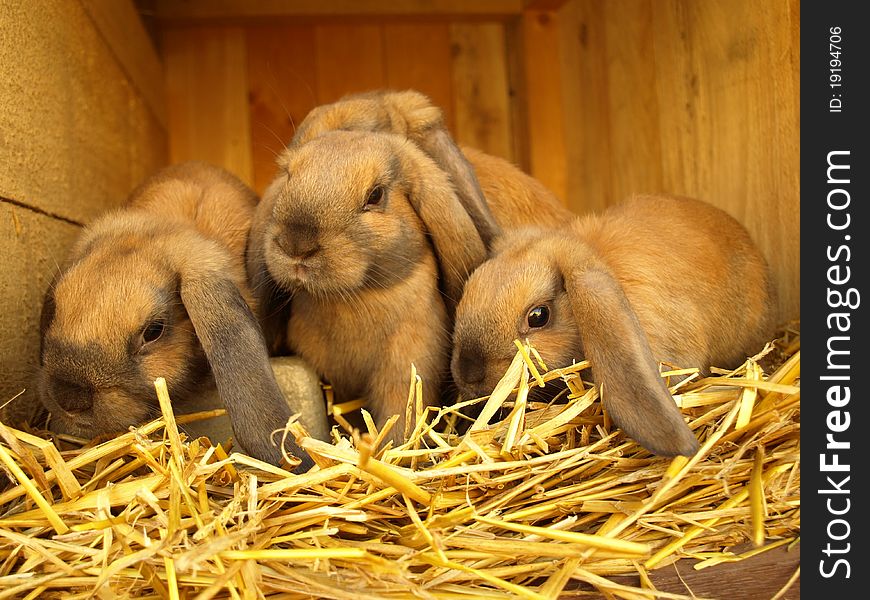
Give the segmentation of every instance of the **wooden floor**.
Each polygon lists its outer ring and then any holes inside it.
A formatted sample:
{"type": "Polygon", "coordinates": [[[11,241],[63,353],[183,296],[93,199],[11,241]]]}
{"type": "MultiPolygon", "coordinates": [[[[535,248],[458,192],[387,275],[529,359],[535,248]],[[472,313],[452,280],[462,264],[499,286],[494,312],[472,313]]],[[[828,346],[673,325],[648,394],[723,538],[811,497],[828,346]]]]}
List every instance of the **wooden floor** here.
{"type": "Polygon", "coordinates": [[[720,600],[771,600],[788,585],[787,590],[777,599],[782,600],[796,600],[800,598],[800,582],[798,574],[796,581],[790,582],[800,565],[800,548],[798,544],[794,549],[777,548],[746,560],[733,563],[725,563],[697,571],[692,568],[697,561],[684,559],[672,566],[659,569],[651,573],[651,578],[658,590],[720,600]]]}

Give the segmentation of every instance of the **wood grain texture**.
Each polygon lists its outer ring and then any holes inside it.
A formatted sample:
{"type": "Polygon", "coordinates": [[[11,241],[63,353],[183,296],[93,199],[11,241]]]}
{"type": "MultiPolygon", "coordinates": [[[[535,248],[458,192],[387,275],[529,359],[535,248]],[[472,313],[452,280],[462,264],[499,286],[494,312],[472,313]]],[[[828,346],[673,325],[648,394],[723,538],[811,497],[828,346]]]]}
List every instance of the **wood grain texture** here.
{"type": "Polygon", "coordinates": [[[510,100],[504,26],[499,23],[453,23],[450,28],[453,59],[453,70],[454,107],[456,120],[455,131],[457,139],[461,144],[472,146],[494,155],[513,161],[515,157],[513,145],[510,100]]]}
{"type": "Polygon", "coordinates": [[[781,0],[761,4],[749,1],[623,0],[601,3],[591,0],[571,0],[559,12],[563,81],[579,81],[579,87],[563,84],[566,106],[577,102],[577,112],[565,111],[568,204],[577,211],[602,208],[636,192],[666,192],[700,197],[728,211],[746,226],[772,266],[779,293],[780,321],[800,317],[799,102],[799,0],[781,0]]]}
{"type": "Polygon", "coordinates": [[[275,158],[292,139],[297,127],[313,107],[317,105],[317,77],[314,59],[315,45],[314,31],[311,27],[298,25],[276,25],[272,26],[253,26],[246,28],[249,112],[250,117],[253,182],[254,189],[261,194],[276,174],[275,158]]]}
{"type": "Polygon", "coordinates": [[[798,50],[792,39],[798,27],[791,9],[797,2],[755,3],[694,2],[671,0],[655,5],[655,47],[658,64],[674,64],[674,69],[658,69],[658,90],[664,186],[669,190],[707,199],[742,221],[765,253],[776,276],[780,295],[781,319],[799,317],[799,131],[798,50]]]}
{"type": "MultiPolygon", "coordinates": [[[[671,565],[651,571],[650,577],[656,587],[661,591],[720,600],[769,600],[782,593],[778,600],[800,600],[800,579],[790,580],[800,566],[800,544],[791,549],[776,548],[739,562],[724,563],[701,570],[695,570],[693,566],[700,561],[689,559],[682,559],[671,565]]],[[[745,544],[734,549],[737,553],[751,549],[751,545],[745,544]]]]}
{"type": "Polygon", "coordinates": [[[523,0],[524,9],[528,11],[556,11],[565,5],[568,0],[523,0]]]}
{"type": "Polygon", "coordinates": [[[442,108],[448,128],[453,132],[455,125],[453,102],[454,93],[451,72],[451,47],[449,26],[448,22],[403,22],[387,23],[383,26],[386,69],[386,86],[395,89],[416,89],[429,96],[434,104],[442,108]]]}
{"type": "Polygon", "coordinates": [[[315,52],[314,59],[316,64],[318,104],[332,102],[349,93],[361,92],[384,87],[386,83],[386,71],[384,55],[382,26],[374,24],[331,23],[315,26],[315,52]]]}
{"type": "Polygon", "coordinates": [[[119,162],[126,158],[127,169],[129,180],[128,186],[130,190],[143,181],[159,168],[167,164],[169,160],[167,131],[159,124],[149,107],[143,102],[133,102],[129,104],[127,108],[127,142],[125,155],[119,155],[115,157],[119,162]]]}
{"type": "Polygon", "coordinates": [[[327,2],[320,0],[258,0],[254,2],[247,0],[155,0],[155,12],[157,17],[164,20],[199,21],[210,19],[231,19],[289,17],[381,16],[425,16],[500,17],[520,14],[525,6],[523,0],[414,0],[331,0],[327,2]]]}
{"type": "Polygon", "coordinates": [[[605,46],[604,7],[602,2],[572,0],[557,13],[559,29],[559,62],[562,72],[562,83],[566,173],[565,180],[567,206],[578,214],[602,210],[612,202],[614,170],[611,165],[610,107],[609,103],[607,57],[602,50],[605,46]]]}
{"type": "MultiPolygon", "coordinates": [[[[792,548],[779,547],[736,562],[726,562],[699,570],[694,567],[701,561],[689,558],[682,558],[671,564],[662,566],[648,572],[649,579],[659,593],[676,594],[685,598],[700,598],[711,600],[800,600],[800,578],[797,572],[800,566],[800,543],[792,548]]],[[[606,596],[584,583],[570,582],[559,596],[560,600],[609,600],[610,596],[606,596]]],[[[640,578],[636,576],[611,576],[613,582],[636,587],[641,585],[640,578]]],[[[733,547],[735,553],[752,550],[751,544],[745,543],[733,547]]]]}
{"type": "Polygon", "coordinates": [[[523,45],[523,59],[525,70],[527,124],[529,172],[551,190],[564,202],[567,196],[567,174],[565,137],[564,98],[562,79],[563,72],[558,58],[560,53],[557,13],[551,11],[529,10],[522,15],[523,45]]]}
{"type": "Polygon", "coordinates": [[[661,158],[661,137],[659,129],[659,99],[656,93],[656,62],[652,24],[653,4],[651,0],[616,0],[605,4],[603,13],[607,72],[607,84],[609,106],[611,157],[613,197],[619,199],[638,193],[664,191],[661,158]]]}
{"type": "Polygon", "coordinates": [[[513,163],[527,173],[531,173],[531,164],[529,142],[529,129],[531,118],[528,105],[529,89],[527,75],[528,65],[525,59],[526,50],[524,24],[524,18],[509,20],[504,25],[505,43],[507,56],[506,61],[508,84],[508,96],[511,145],[513,152],[513,163]]]}
{"type": "Polygon", "coordinates": [[[227,169],[250,185],[253,178],[247,85],[246,37],[241,27],[196,27],[165,30],[163,37],[163,43],[170,136],[170,157],[173,162],[197,159],[211,162],[227,169]]]}

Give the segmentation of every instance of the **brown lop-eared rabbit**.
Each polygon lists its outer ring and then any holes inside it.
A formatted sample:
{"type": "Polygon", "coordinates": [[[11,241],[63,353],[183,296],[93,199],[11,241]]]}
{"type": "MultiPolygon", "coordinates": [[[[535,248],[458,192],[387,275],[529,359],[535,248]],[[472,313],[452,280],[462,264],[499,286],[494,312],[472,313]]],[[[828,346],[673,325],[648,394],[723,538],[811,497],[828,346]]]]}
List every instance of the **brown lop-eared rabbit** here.
{"type": "Polygon", "coordinates": [[[393,442],[401,442],[412,362],[423,379],[427,401],[437,403],[443,381],[448,376],[452,316],[468,275],[487,258],[489,244],[505,229],[527,223],[556,227],[573,217],[547,189],[508,162],[467,148],[465,155],[447,133],[441,111],[423,95],[414,91],[360,94],[315,109],[305,118],[292,142],[279,159],[279,171],[256,211],[248,252],[249,275],[261,306],[261,319],[272,350],[299,353],[332,385],[338,402],[364,397],[379,426],[393,414],[401,418],[392,432],[393,442]]]}
{"type": "Polygon", "coordinates": [[[645,448],[659,455],[692,455],[699,446],[659,374],[658,361],[685,367],[734,367],[759,350],[773,333],[775,297],[767,264],[745,229],[725,212],[697,199],[660,196],[637,196],[600,214],[578,218],[560,231],[529,230],[502,237],[494,256],[470,276],[457,309],[451,367],[457,385],[469,399],[489,395],[516,353],[515,339],[530,341],[549,368],[564,367],[584,358],[591,361],[592,377],[601,387],[602,402],[616,424],[645,448]]]}
{"type": "MultiPolygon", "coordinates": [[[[97,219],[83,231],[44,300],[41,328],[41,365],[38,384],[40,398],[51,415],[53,429],[87,438],[119,431],[160,415],[153,380],[165,377],[172,400],[181,400],[207,384],[211,375],[225,405],[237,442],[254,457],[279,465],[282,458],[280,430],[284,428],[292,412],[277,385],[270,366],[267,348],[254,311],[256,306],[246,278],[244,256],[251,220],[259,198],[231,173],[205,163],[189,162],[164,168],[135,189],[124,206],[97,219]]],[[[309,467],[310,459],[289,441],[285,448],[309,467]]]]}

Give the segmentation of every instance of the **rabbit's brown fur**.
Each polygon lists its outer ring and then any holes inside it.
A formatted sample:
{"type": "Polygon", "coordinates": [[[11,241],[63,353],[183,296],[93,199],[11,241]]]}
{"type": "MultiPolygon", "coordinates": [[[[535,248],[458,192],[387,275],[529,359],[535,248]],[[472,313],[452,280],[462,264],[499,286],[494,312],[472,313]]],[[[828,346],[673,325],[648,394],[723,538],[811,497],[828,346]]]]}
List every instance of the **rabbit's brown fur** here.
{"type": "Polygon", "coordinates": [[[461,146],[462,151],[475,172],[480,188],[499,231],[508,231],[531,225],[547,228],[555,228],[563,226],[577,216],[570,211],[539,181],[526,173],[505,159],[487,154],[476,148],[461,146]]]}
{"type": "Polygon", "coordinates": [[[454,379],[467,397],[478,397],[490,393],[515,353],[514,339],[528,339],[551,369],[589,357],[596,381],[603,384],[603,402],[619,425],[649,449],[662,454],[691,454],[697,446],[658,375],[657,360],[685,367],[734,366],[758,350],[771,334],[774,296],[767,265],[745,229],[725,212],[695,199],[644,195],[617,205],[601,214],[578,218],[560,231],[528,230],[501,238],[496,255],[470,276],[456,315],[452,368],[454,379]],[[530,326],[530,310],[545,306],[550,318],[543,326],[530,326]]]}
{"type": "Polygon", "coordinates": [[[103,216],[86,228],[72,249],[66,265],[48,291],[43,310],[39,393],[56,429],[87,438],[122,430],[156,416],[158,412],[153,382],[156,377],[165,377],[173,400],[181,401],[206,383],[213,374],[240,444],[255,457],[277,463],[281,458],[280,446],[271,439],[271,433],[285,425],[291,413],[273,378],[265,343],[251,308],[256,308],[246,279],[244,251],[257,196],[228,172],[203,163],[193,162],[167,167],[133,191],[125,206],[103,216]]]}

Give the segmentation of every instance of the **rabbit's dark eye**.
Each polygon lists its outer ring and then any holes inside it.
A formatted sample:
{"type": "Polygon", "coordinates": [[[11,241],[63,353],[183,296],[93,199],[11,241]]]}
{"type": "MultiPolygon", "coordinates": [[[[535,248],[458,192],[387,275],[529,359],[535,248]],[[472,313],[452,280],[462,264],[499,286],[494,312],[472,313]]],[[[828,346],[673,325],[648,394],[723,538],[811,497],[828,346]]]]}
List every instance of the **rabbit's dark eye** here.
{"type": "Polygon", "coordinates": [[[544,305],[536,306],[528,311],[527,318],[528,327],[532,329],[544,327],[548,324],[550,317],[550,311],[548,307],[544,305]]]}
{"type": "Polygon", "coordinates": [[[162,320],[159,320],[148,323],[142,333],[142,338],[143,344],[147,344],[156,341],[163,335],[165,328],[165,324],[162,320]]]}
{"type": "Polygon", "coordinates": [[[384,196],[384,188],[379,185],[373,188],[369,193],[366,199],[364,209],[380,204],[384,196]]]}

